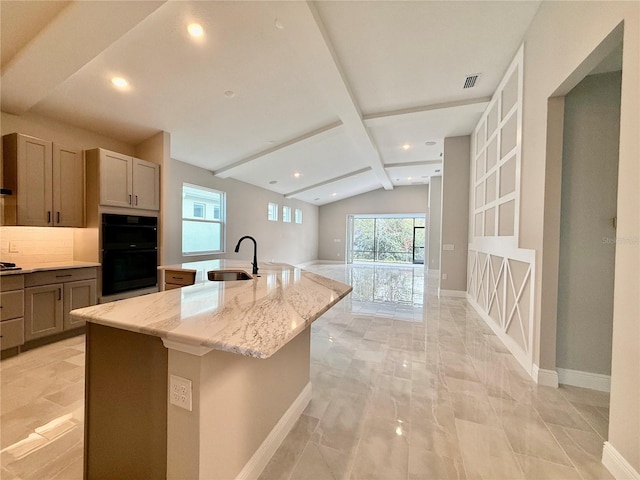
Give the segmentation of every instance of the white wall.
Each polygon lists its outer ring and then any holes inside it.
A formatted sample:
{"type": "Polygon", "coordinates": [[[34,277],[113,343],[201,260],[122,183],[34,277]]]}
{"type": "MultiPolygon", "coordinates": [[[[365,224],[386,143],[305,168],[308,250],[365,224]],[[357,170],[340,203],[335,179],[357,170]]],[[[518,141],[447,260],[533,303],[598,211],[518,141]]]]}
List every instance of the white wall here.
{"type": "Polygon", "coordinates": [[[428,269],[439,271],[440,267],[441,239],[442,211],[442,176],[432,176],[430,180],[430,184],[428,200],[428,216],[427,220],[428,236],[428,252],[426,256],[428,259],[428,269]]]}
{"type": "Polygon", "coordinates": [[[311,261],[317,259],[318,243],[318,207],[299,201],[285,198],[281,195],[232,179],[222,179],[214,176],[210,171],[172,159],[164,168],[163,239],[162,264],[174,264],[211,258],[230,258],[251,261],[253,252],[252,244],[243,243],[240,251],[237,255],[234,250],[237,240],[245,235],[252,235],[258,243],[258,261],[272,261],[296,264],[311,261]],[[182,208],[181,202],[183,182],[219,190],[226,193],[226,252],[220,255],[198,256],[182,256],[181,228],[182,208]],[[269,202],[277,203],[281,209],[283,205],[303,209],[303,224],[276,222],[267,221],[267,206],[269,202]]]}
{"type": "Polygon", "coordinates": [[[396,187],[392,190],[377,190],[352,197],[336,202],[321,206],[319,210],[319,227],[318,259],[333,261],[345,261],[345,256],[347,231],[346,233],[347,216],[353,214],[408,214],[425,213],[427,209],[427,199],[429,187],[425,185],[396,187]]]}
{"type": "Polygon", "coordinates": [[[615,231],[612,220],[616,213],[617,176],[620,108],[620,71],[588,76],[565,97],[562,181],[561,234],[560,243],[556,365],[560,368],[609,375],[611,367],[611,351],[615,246],[615,231]]]}
{"type": "Polygon", "coordinates": [[[465,292],[467,288],[468,219],[469,213],[470,136],[444,138],[444,146],[442,176],[442,192],[441,263],[440,271],[441,275],[440,286],[441,290],[445,290],[465,292]],[[452,245],[455,250],[443,250],[444,245],[452,245]],[[446,280],[441,276],[447,274],[446,280]]]}

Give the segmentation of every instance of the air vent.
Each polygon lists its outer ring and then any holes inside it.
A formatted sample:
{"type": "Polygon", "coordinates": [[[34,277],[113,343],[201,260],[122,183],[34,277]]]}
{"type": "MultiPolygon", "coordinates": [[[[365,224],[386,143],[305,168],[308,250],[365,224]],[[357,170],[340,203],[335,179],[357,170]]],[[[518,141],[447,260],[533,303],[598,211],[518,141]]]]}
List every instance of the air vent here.
{"type": "Polygon", "coordinates": [[[464,86],[463,88],[465,89],[474,87],[478,78],[480,74],[474,74],[472,75],[467,75],[465,79],[464,86]]]}

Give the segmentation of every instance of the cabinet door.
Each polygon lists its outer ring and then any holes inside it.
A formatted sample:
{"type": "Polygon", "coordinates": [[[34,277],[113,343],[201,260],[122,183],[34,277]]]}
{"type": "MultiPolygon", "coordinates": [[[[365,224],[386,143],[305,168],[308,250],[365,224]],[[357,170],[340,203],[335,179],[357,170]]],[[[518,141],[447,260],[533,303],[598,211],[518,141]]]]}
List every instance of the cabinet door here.
{"type": "Polygon", "coordinates": [[[17,179],[18,183],[17,196],[17,224],[27,226],[52,226],[53,215],[52,196],[52,143],[36,138],[18,134],[17,159],[17,179]]]}
{"type": "Polygon", "coordinates": [[[52,168],[53,186],[53,222],[55,226],[74,227],[84,227],[84,211],[85,197],[84,192],[85,172],[84,159],[81,151],[68,148],[54,144],[53,149],[52,168]]]}
{"type": "Polygon", "coordinates": [[[132,157],[127,156],[104,150],[100,150],[100,204],[107,206],[128,207],[132,207],[132,157]]]}
{"type": "Polygon", "coordinates": [[[133,187],[134,199],[133,206],[136,208],[151,210],[159,210],[160,206],[160,165],[135,158],[133,158],[133,187]]]}
{"type": "Polygon", "coordinates": [[[61,332],[63,329],[63,304],[62,300],[63,290],[63,284],[55,284],[44,286],[25,288],[25,341],[27,341],[61,332]]]}
{"type": "Polygon", "coordinates": [[[76,309],[85,307],[95,305],[97,301],[96,288],[96,279],[64,283],[63,302],[64,330],[75,328],[83,326],[85,322],[72,319],[70,315],[70,311],[76,309]]]}

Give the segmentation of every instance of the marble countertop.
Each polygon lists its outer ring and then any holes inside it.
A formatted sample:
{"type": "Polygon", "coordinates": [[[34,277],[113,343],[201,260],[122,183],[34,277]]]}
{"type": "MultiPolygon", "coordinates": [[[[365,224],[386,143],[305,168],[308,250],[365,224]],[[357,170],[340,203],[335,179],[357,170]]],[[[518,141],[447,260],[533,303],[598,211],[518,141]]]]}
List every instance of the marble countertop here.
{"type": "Polygon", "coordinates": [[[350,286],[287,264],[259,263],[259,274],[250,280],[240,281],[214,282],[205,280],[207,270],[239,269],[251,274],[251,263],[242,261],[214,260],[159,267],[166,269],[180,269],[196,271],[196,285],[74,310],[70,314],[75,319],[160,337],[168,347],[200,355],[215,349],[258,358],[269,358],[352,290],[350,286]]]}
{"type": "Polygon", "coordinates": [[[44,262],[31,264],[27,263],[16,263],[22,269],[18,270],[10,270],[0,271],[0,275],[25,274],[43,271],[92,267],[98,267],[102,264],[93,262],[73,261],[69,261],[65,262],[44,262]]]}

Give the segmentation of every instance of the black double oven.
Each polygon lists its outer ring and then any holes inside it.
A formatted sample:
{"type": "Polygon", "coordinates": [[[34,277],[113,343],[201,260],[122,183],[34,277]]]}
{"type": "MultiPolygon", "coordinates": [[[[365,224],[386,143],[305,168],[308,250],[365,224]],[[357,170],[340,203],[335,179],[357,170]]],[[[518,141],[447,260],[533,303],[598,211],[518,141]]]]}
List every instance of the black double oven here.
{"type": "Polygon", "coordinates": [[[157,282],[158,247],[158,238],[157,217],[109,214],[102,214],[102,296],[117,294],[139,289],[156,286],[157,282]]]}

